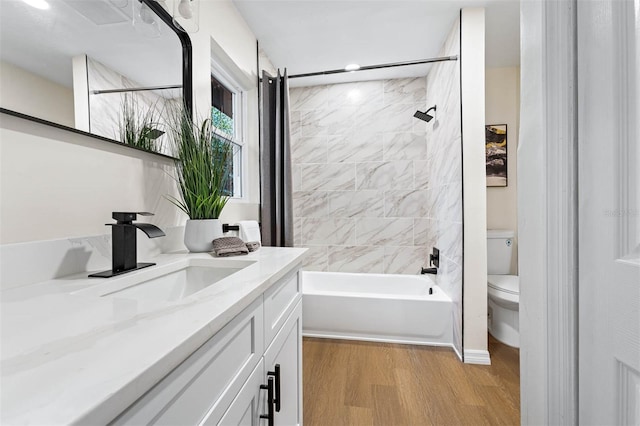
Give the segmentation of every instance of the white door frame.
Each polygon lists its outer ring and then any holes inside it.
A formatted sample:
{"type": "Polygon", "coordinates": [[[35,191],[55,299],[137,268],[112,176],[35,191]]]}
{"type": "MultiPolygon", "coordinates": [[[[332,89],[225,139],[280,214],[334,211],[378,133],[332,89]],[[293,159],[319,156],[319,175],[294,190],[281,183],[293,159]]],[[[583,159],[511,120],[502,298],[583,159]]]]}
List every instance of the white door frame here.
{"type": "Polygon", "coordinates": [[[521,123],[518,153],[518,208],[520,299],[520,324],[521,424],[577,424],[577,418],[577,152],[576,17],[576,0],[525,1],[521,5],[521,123]]]}

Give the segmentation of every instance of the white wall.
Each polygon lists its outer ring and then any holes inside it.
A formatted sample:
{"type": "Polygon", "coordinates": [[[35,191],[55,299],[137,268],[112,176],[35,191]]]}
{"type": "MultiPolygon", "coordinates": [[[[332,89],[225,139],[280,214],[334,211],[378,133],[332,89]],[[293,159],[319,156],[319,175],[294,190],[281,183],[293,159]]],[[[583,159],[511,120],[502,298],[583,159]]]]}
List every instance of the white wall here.
{"type": "Polygon", "coordinates": [[[90,133],[91,128],[90,123],[89,88],[88,58],[86,54],[81,54],[73,57],[72,62],[73,87],[74,105],[75,128],[90,133]]]}
{"type": "Polygon", "coordinates": [[[487,272],[486,249],[486,194],[484,137],[485,115],[485,48],[484,44],[485,24],[484,8],[466,8],[461,10],[461,76],[462,98],[464,222],[464,343],[465,361],[473,360],[477,355],[479,363],[487,354],[487,272]]]}
{"type": "Polygon", "coordinates": [[[254,79],[256,85],[254,89],[247,91],[246,106],[246,138],[247,144],[244,149],[244,153],[247,157],[246,167],[245,200],[231,200],[222,212],[221,219],[230,222],[245,219],[259,219],[260,192],[259,187],[259,147],[257,71],[257,39],[230,0],[219,0],[217,1],[200,1],[200,31],[190,35],[193,47],[193,89],[195,112],[202,117],[209,117],[211,102],[211,61],[212,39],[217,44],[244,74],[247,78],[254,79]]]}
{"type": "Polygon", "coordinates": [[[501,68],[489,68],[485,70],[485,104],[486,124],[507,124],[507,165],[508,187],[487,187],[487,229],[507,229],[514,230],[516,234],[511,270],[511,274],[517,274],[517,157],[519,130],[520,88],[520,69],[515,67],[505,67],[501,68]]]}
{"type": "Polygon", "coordinates": [[[541,23],[545,22],[544,5],[540,2],[523,2],[521,6],[521,75],[526,84],[522,85],[521,100],[521,136],[518,155],[518,175],[520,187],[518,202],[523,214],[519,216],[519,240],[520,320],[520,344],[521,424],[526,425],[548,424],[548,395],[547,358],[548,351],[546,331],[548,327],[546,314],[547,290],[545,279],[547,272],[546,234],[540,231],[546,231],[546,184],[539,172],[544,171],[546,130],[542,126],[545,121],[544,95],[545,91],[545,35],[541,23]]]}
{"type": "Polygon", "coordinates": [[[72,89],[61,85],[6,62],[0,62],[0,107],[19,112],[74,128],[74,101],[72,89]]]}
{"type": "Polygon", "coordinates": [[[173,161],[161,157],[7,115],[0,114],[0,240],[1,244],[110,233],[105,223],[112,223],[111,212],[116,211],[150,211],[157,215],[148,220],[164,229],[184,222],[177,209],[165,199],[165,195],[176,195],[176,187],[171,175],[173,171],[173,161]]]}
{"type": "Polygon", "coordinates": [[[262,48],[259,48],[259,62],[260,72],[261,74],[263,70],[266,71],[272,75],[274,75],[277,73],[277,69],[273,64],[269,57],[266,54],[262,48]]]}

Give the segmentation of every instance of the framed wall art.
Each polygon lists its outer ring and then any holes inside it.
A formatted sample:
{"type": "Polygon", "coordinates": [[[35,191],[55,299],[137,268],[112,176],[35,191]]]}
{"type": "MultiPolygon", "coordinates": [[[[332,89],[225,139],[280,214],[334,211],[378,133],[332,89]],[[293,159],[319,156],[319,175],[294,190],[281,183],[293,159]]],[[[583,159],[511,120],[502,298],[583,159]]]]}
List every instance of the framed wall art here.
{"type": "Polygon", "coordinates": [[[485,142],[486,164],[486,181],[488,187],[507,187],[507,124],[498,124],[496,125],[485,125],[485,142]]]}

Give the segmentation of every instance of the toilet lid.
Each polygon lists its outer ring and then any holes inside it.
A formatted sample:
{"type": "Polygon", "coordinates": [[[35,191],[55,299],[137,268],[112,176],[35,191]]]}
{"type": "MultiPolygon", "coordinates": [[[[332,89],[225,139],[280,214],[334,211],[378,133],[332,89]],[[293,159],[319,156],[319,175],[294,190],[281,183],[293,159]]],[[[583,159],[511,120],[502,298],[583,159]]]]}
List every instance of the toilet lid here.
{"type": "Polygon", "coordinates": [[[500,291],[512,294],[519,294],[519,277],[514,275],[488,275],[488,286],[500,291]]]}

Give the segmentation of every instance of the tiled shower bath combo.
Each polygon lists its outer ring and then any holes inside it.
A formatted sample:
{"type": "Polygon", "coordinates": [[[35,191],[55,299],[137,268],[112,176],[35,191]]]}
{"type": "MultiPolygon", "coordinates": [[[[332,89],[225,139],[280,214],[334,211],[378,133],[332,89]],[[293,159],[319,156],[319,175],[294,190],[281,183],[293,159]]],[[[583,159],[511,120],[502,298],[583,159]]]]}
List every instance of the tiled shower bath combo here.
{"type": "MultiPolygon", "coordinates": [[[[291,88],[290,93],[294,223],[295,245],[311,249],[303,269],[311,271],[399,274],[417,274],[427,263],[432,246],[440,248],[441,258],[436,282],[453,300],[454,346],[461,351],[462,297],[462,177],[459,62],[435,63],[426,77],[371,81],[291,88]],[[435,119],[428,123],[413,117],[417,109],[422,111],[437,104],[435,119]]],[[[459,26],[455,25],[443,47],[441,56],[459,55],[459,26]]]]}

